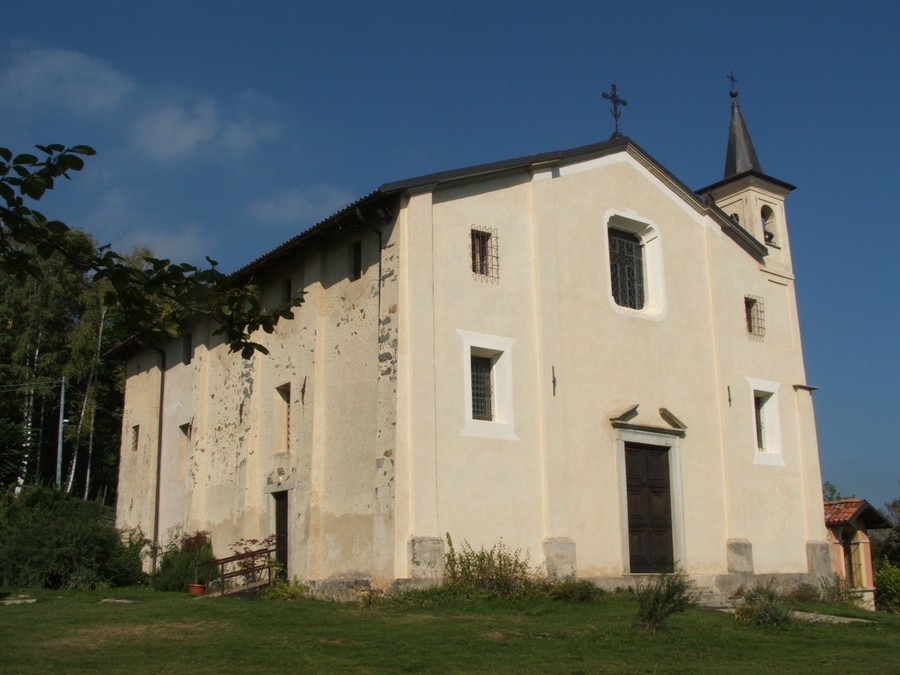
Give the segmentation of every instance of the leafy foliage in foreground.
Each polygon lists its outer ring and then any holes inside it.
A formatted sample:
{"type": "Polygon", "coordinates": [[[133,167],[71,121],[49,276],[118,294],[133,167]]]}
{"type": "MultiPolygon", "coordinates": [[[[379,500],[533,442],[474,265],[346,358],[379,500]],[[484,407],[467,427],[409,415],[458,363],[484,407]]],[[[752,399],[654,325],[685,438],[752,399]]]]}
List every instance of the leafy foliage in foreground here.
{"type": "Polygon", "coordinates": [[[123,536],[114,526],[107,509],[99,502],[82,500],[48,487],[36,486],[23,488],[18,495],[11,489],[0,495],[0,588],[67,588],[86,589],[137,584],[142,581],[141,556],[145,543],[137,532],[123,536]]]}
{"type": "Polygon", "coordinates": [[[272,309],[262,305],[260,289],[247,280],[223,274],[214,260],[207,258],[208,268],[149,257],[137,265],[107,247],[88,251],[74,249],[68,236],[69,227],[61,221],[50,219],[28,204],[42,198],[46,191],[54,188],[56,181],[84,168],[84,157],[95,155],[94,149],[85,145],[67,147],[57,144],[35,146],[41,155],[27,153],[17,154],[0,146],[0,271],[23,284],[27,278],[42,276],[41,260],[58,253],[72,266],[98,280],[107,280],[111,286],[104,299],[106,305],[119,304],[134,330],[149,340],[178,335],[183,320],[189,317],[208,317],[218,326],[213,333],[222,336],[233,351],[240,351],[245,358],[257,351],[266,353],[266,348],[250,339],[256,329],[271,333],[280,318],[292,318],[292,307],[300,304],[300,296],[272,309]]]}

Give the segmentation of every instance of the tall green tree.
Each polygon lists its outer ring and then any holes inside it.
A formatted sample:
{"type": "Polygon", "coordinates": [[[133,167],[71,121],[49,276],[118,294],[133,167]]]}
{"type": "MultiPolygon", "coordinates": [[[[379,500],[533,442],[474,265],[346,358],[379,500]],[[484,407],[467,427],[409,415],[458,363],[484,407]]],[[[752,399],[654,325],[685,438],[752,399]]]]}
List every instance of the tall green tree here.
{"type": "MultiPolygon", "coordinates": [[[[94,464],[92,438],[97,438],[97,464],[102,468],[97,486],[114,490],[122,382],[119,364],[98,358],[98,353],[126,336],[124,323],[106,320],[116,314],[103,307],[103,282],[97,282],[55,252],[47,257],[35,259],[42,273],[28,276],[22,283],[0,274],[0,320],[6,329],[0,335],[0,433],[0,485],[55,481],[62,378],[67,382],[64,416],[71,422],[65,427],[63,463],[67,470],[64,485],[71,492],[77,485],[83,493],[90,490],[87,468],[94,464]]],[[[87,234],[74,230],[66,233],[70,250],[87,253],[97,248],[87,234]]]]}

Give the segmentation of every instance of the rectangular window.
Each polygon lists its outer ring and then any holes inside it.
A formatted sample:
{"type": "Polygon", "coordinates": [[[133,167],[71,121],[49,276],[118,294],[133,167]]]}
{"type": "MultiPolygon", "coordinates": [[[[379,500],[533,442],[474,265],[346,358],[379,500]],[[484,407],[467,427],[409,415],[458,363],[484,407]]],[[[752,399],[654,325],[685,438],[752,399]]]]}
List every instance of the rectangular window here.
{"type": "Polygon", "coordinates": [[[618,305],[634,309],[644,309],[644,274],[643,253],[641,239],[634,234],[611,228],[608,230],[611,280],[613,298],[618,305]]]}
{"type": "Polygon", "coordinates": [[[769,393],[754,391],[755,428],[757,443],[757,448],[762,451],[766,450],[768,446],[766,418],[767,414],[766,406],[771,397],[769,393]]]}
{"type": "Polygon", "coordinates": [[[493,359],[489,357],[471,355],[471,362],[472,418],[478,420],[493,420],[493,386],[492,379],[493,359]]]}
{"type": "Polygon", "coordinates": [[[518,440],[514,426],[512,351],[515,339],[461,330],[457,330],[462,342],[463,368],[460,374],[462,378],[464,423],[461,435],[495,439],[518,440]]]}
{"type": "Polygon", "coordinates": [[[282,280],[281,285],[281,301],[284,303],[291,301],[293,297],[292,279],[289,277],[282,280]]]}
{"type": "Polygon", "coordinates": [[[132,428],[131,439],[131,450],[134,452],[138,451],[139,443],[140,426],[135,424],[132,428]]]}
{"type": "Polygon", "coordinates": [[[275,435],[274,442],[274,451],[277,453],[282,453],[290,451],[291,447],[291,386],[289,382],[276,388],[274,430],[275,435]]]}
{"type": "Polygon", "coordinates": [[[362,241],[358,241],[350,244],[350,280],[357,280],[361,278],[362,274],[362,241]]]}
{"type": "Polygon", "coordinates": [[[748,295],[744,299],[745,328],[748,336],[762,339],[765,334],[764,309],[763,300],[761,297],[748,295]]]}
{"type": "Polygon", "coordinates": [[[754,463],[784,466],[780,418],[779,383],[748,378],[752,400],[753,441],[756,450],[754,459],[754,463]]]}
{"type": "Polygon", "coordinates": [[[471,271],[477,278],[498,281],[499,275],[498,236],[496,230],[481,228],[472,228],[470,234],[471,271]]]}

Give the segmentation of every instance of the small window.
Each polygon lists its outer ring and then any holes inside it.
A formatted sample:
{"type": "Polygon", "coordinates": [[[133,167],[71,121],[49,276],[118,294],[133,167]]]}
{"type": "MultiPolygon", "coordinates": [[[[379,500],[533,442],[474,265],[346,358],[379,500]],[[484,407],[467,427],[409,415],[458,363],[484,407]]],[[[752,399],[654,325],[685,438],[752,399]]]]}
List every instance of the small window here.
{"type": "Polygon", "coordinates": [[[764,306],[762,297],[749,295],[744,297],[744,308],[745,328],[748,336],[761,339],[765,336],[764,306]]]}
{"type": "Polygon", "coordinates": [[[470,234],[471,270],[476,279],[499,281],[499,272],[498,237],[496,230],[481,228],[472,228],[470,234]]]}
{"type": "Polygon", "coordinates": [[[494,419],[493,408],[493,383],[492,372],[494,360],[490,357],[471,355],[471,362],[472,419],[490,421],[494,419]]]}
{"type": "Polygon", "coordinates": [[[136,452],[139,446],[140,427],[141,426],[137,425],[132,426],[131,441],[131,451],[136,452]]]}
{"type": "Polygon", "coordinates": [[[460,374],[463,386],[464,423],[461,435],[495,439],[518,440],[515,430],[514,419],[512,364],[512,351],[515,340],[503,337],[457,330],[462,340],[463,370],[460,374]]]}
{"type": "Polygon", "coordinates": [[[292,281],[290,277],[284,278],[281,283],[281,299],[283,303],[289,303],[293,298],[293,292],[292,281]]]}
{"type": "Polygon", "coordinates": [[[274,451],[277,453],[289,452],[291,448],[291,386],[289,382],[276,388],[274,430],[274,451]]]}
{"type": "Polygon", "coordinates": [[[771,398],[771,393],[754,391],[755,430],[758,450],[762,451],[766,451],[769,447],[767,435],[767,405],[771,398]]]}
{"type": "Polygon", "coordinates": [[[610,271],[613,297],[617,305],[639,310],[644,308],[644,272],[643,253],[641,239],[634,234],[611,228],[608,231],[609,241],[610,271]]]}
{"type": "Polygon", "coordinates": [[[361,278],[363,269],[362,260],[362,241],[356,241],[350,245],[350,280],[357,280],[361,278]]]}
{"type": "Polygon", "coordinates": [[[748,378],[752,400],[753,442],[756,450],[754,459],[754,463],[784,466],[779,407],[779,391],[780,387],[779,383],[748,378]]]}
{"type": "Polygon", "coordinates": [[[182,361],[186,366],[192,362],[193,350],[192,334],[189,332],[182,336],[182,361]]]}

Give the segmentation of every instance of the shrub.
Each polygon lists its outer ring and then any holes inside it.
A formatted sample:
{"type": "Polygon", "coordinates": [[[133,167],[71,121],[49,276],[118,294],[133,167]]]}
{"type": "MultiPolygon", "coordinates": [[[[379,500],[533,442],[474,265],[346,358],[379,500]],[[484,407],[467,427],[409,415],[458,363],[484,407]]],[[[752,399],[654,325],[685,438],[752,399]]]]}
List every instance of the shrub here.
{"type": "MultiPolygon", "coordinates": [[[[784,627],[792,623],[793,619],[790,608],[784,595],[775,589],[771,580],[766,584],[757,583],[753,588],[740,587],[730,598],[736,603],[734,615],[736,620],[742,623],[753,625],[771,625],[784,627]]],[[[818,590],[810,584],[805,584],[793,590],[791,596],[811,597],[817,601],[819,595],[818,590]]]]}
{"type": "Polygon", "coordinates": [[[295,600],[304,598],[307,594],[307,588],[295,578],[290,582],[279,575],[273,581],[270,585],[262,589],[259,595],[260,599],[271,600],[295,600]]]}
{"type": "Polygon", "coordinates": [[[802,583],[797,586],[788,594],[787,598],[792,601],[805,603],[818,602],[822,599],[821,589],[810,583],[802,583]]]}
{"type": "Polygon", "coordinates": [[[820,579],[821,597],[822,601],[829,603],[855,605],[856,601],[851,592],[850,584],[846,578],[834,574],[820,579]]]}
{"type": "Polygon", "coordinates": [[[653,632],[665,629],[668,617],[675,613],[682,612],[695,604],[694,583],[687,575],[680,572],[672,574],[661,574],[653,581],[645,585],[639,585],[634,592],[638,602],[638,616],[640,622],[646,630],[653,632]]]}
{"type": "Polygon", "coordinates": [[[539,592],[546,586],[546,582],[540,574],[530,568],[528,555],[522,553],[520,549],[510,550],[501,542],[488,549],[474,550],[465,540],[460,551],[455,550],[451,537],[447,534],[448,551],[445,556],[444,585],[457,594],[468,596],[517,598],[531,595],[539,592]]]}
{"type": "Polygon", "coordinates": [[[884,611],[896,613],[900,613],[900,566],[893,565],[889,560],[884,560],[878,571],[875,574],[875,600],[877,609],[884,611]]]}
{"type": "Polygon", "coordinates": [[[604,594],[603,590],[588,580],[580,580],[574,577],[570,577],[557,581],[549,587],[548,594],[551,599],[560,601],[579,602],[590,602],[601,599],[604,594]]]}
{"type": "Polygon", "coordinates": [[[753,601],[747,601],[737,606],[734,613],[735,618],[738,622],[754,625],[770,625],[783,627],[791,624],[793,620],[790,608],[783,600],[766,597],[762,597],[753,601]]]}
{"type": "Polygon", "coordinates": [[[207,583],[213,571],[204,565],[214,559],[208,532],[200,531],[193,533],[181,533],[177,527],[171,533],[170,541],[163,551],[157,572],[153,576],[151,582],[154,589],[162,591],[186,591],[191,583],[207,583]]]}
{"type": "Polygon", "coordinates": [[[136,584],[142,581],[141,558],[146,542],[139,532],[122,533],[116,530],[110,510],[98,501],[85,501],[58,490],[43,486],[30,486],[22,489],[17,496],[12,489],[0,496],[0,577],[0,586],[23,588],[64,588],[87,589],[136,584]]]}

